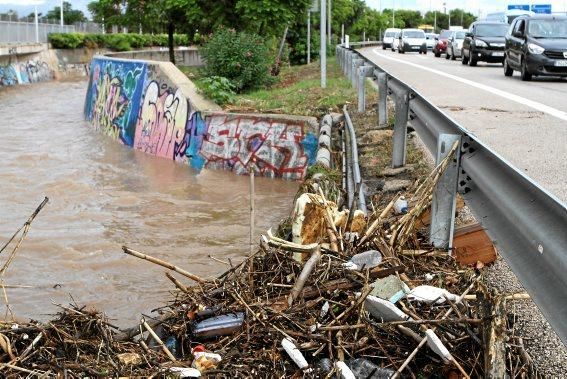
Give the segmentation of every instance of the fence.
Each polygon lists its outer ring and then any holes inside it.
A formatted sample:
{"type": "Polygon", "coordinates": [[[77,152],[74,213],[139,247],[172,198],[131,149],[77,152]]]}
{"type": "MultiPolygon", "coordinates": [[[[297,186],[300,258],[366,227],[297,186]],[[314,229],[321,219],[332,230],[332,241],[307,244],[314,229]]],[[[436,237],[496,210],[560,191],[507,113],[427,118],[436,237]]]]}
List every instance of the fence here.
{"type": "Polygon", "coordinates": [[[0,15],[0,43],[36,43],[34,42],[45,43],[48,41],[48,34],[53,33],[69,33],[73,32],[92,33],[102,33],[102,29],[99,24],[91,22],[79,22],[73,25],[67,25],[61,26],[58,20],[41,19],[37,28],[37,41],[36,38],[36,27],[34,18],[27,18],[11,19],[6,15],[0,15]]]}
{"type": "Polygon", "coordinates": [[[438,163],[446,157],[454,143],[461,145],[436,188],[433,199],[431,213],[430,242],[438,248],[451,248],[454,224],[456,196],[459,192],[466,203],[551,325],[563,342],[567,346],[567,275],[567,207],[494,152],[467,130],[455,122],[412,88],[352,50],[337,45],[336,54],[344,73],[358,89],[358,110],[363,113],[366,109],[364,83],[367,77],[377,82],[379,95],[378,110],[378,124],[385,126],[387,122],[387,95],[395,101],[395,118],[392,165],[399,168],[405,164],[407,125],[411,125],[438,163]]]}

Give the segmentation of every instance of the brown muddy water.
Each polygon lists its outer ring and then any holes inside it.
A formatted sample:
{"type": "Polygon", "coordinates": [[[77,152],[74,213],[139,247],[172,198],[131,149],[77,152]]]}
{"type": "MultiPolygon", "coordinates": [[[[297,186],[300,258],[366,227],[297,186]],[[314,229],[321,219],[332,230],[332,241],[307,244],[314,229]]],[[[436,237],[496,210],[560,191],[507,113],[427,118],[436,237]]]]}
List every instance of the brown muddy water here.
{"type": "MultiPolygon", "coordinates": [[[[122,253],[122,244],[170,262],[198,275],[208,277],[217,275],[227,267],[210,259],[209,255],[226,260],[240,261],[248,253],[249,215],[249,178],[220,171],[204,171],[198,174],[187,166],[147,155],[123,146],[92,129],[82,118],[86,82],[54,82],[0,90],[0,163],[0,246],[4,243],[25,221],[46,195],[51,200],[35,220],[27,237],[4,278],[5,285],[32,286],[32,288],[7,288],[8,299],[17,318],[46,320],[59,309],[51,302],[67,304],[74,299],[77,303],[91,305],[106,312],[120,326],[134,325],[139,319],[140,314],[165,304],[173,285],[164,275],[165,269],[122,253]]],[[[256,177],[256,236],[289,215],[298,183],[256,177]]],[[[4,315],[4,301],[0,299],[0,313],[4,315]]],[[[9,254],[5,251],[0,258],[1,265],[9,254]]]]}

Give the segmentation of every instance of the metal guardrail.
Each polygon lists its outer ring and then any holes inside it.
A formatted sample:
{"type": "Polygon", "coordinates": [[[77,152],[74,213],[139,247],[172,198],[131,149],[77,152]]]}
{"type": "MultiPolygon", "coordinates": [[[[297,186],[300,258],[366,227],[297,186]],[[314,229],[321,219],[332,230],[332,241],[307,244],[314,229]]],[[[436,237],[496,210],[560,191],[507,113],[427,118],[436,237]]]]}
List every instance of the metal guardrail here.
{"type": "MultiPolygon", "coordinates": [[[[430,241],[438,248],[451,248],[454,224],[456,195],[460,193],[466,203],[525,288],[565,345],[567,340],[567,208],[563,203],[501,157],[466,129],[450,118],[411,87],[352,50],[339,45],[336,49],[337,59],[345,74],[353,81],[363,82],[368,75],[377,80],[379,94],[378,123],[385,126],[387,119],[387,95],[391,96],[395,103],[395,118],[392,165],[397,168],[405,164],[406,135],[408,122],[415,130],[438,163],[445,157],[455,141],[459,141],[460,147],[436,189],[433,199],[430,241]],[[372,75],[368,74],[368,67],[372,67],[372,75]]],[[[364,91],[359,91],[359,109],[365,110],[364,91]]],[[[363,45],[351,43],[351,47],[363,45]]]]}

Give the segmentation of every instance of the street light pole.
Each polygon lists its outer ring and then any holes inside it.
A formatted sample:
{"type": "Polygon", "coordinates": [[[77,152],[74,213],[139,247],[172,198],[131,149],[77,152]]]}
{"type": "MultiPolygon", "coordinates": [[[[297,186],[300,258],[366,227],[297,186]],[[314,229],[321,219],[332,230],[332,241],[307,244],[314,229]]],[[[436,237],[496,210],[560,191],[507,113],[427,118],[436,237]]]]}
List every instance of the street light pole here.
{"type": "Polygon", "coordinates": [[[60,26],[63,27],[64,25],[63,8],[64,1],[62,0],[61,0],[60,5],[60,26]]]}
{"type": "Polygon", "coordinates": [[[395,25],[395,0],[392,0],[392,26],[394,29],[395,25]]]}
{"type": "Polygon", "coordinates": [[[307,64],[310,64],[311,58],[311,9],[308,9],[307,29],[307,64]]]}
{"type": "Polygon", "coordinates": [[[327,0],[321,0],[320,18],[320,52],[321,74],[321,88],[326,88],[326,47],[327,43],[326,38],[326,4],[327,0]]]}

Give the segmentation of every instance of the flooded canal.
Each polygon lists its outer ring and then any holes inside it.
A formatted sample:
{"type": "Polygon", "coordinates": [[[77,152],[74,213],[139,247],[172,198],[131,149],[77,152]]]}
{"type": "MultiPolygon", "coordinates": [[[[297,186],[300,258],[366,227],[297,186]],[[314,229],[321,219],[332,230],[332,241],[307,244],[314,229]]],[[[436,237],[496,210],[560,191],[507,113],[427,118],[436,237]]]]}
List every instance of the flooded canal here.
{"type": "MultiPolygon", "coordinates": [[[[164,304],[173,285],[164,275],[165,269],[122,253],[121,246],[125,244],[132,248],[168,261],[200,276],[210,277],[223,271],[227,267],[209,258],[241,260],[248,252],[249,190],[248,178],[221,171],[204,171],[198,175],[187,166],[147,155],[120,145],[94,130],[84,121],[82,116],[86,82],[54,82],[0,90],[0,138],[0,243],[4,243],[25,221],[46,195],[50,201],[33,223],[29,234],[4,278],[5,284],[24,288],[7,288],[7,295],[16,317],[45,320],[58,309],[51,302],[67,304],[74,299],[77,303],[91,305],[103,310],[121,326],[135,325],[141,314],[164,304]]],[[[256,178],[256,234],[260,233],[289,215],[297,183],[261,178],[256,178]]],[[[2,264],[8,255],[5,251],[0,258],[2,264]]]]}

